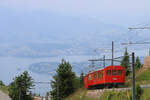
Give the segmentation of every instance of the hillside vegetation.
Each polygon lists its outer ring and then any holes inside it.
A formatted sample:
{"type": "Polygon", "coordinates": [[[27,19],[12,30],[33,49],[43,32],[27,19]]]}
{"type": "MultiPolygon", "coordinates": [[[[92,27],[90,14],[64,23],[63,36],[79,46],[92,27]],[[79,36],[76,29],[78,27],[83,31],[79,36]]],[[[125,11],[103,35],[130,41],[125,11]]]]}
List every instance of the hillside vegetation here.
{"type": "MultiPolygon", "coordinates": [[[[101,95],[101,96],[95,98],[91,97],[88,96],[90,95],[87,95],[88,90],[84,89],[80,89],[74,93],[64,100],[132,100],[130,99],[131,95],[131,91],[104,91],[101,95]]],[[[140,70],[136,72],[136,84],[141,84],[139,85],[143,84],[141,85],[146,84],[150,84],[150,68],[145,69],[147,70],[141,71],[143,69],[140,69],[140,70]]],[[[150,88],[146,88],[142,89],[143,91],[142,96],[141,94],[140,100],[150,100],[150,88]]]]}
{"type": "Polygon", "coordinates": [[[8,87],[6,86],[1,86],[0,84],[0,90],[3,91],[3,92],[8,94],[8,87]]]}
{"type": "MultiPolygon", "coordinates": [[[[98,98],[92,98],[87,96],[86,94],[88,90],[84,89],[80,89],[73,94],[66,98],[65,100],[132,100],[130,99],[131,95],[131,91],[104,91],[104,93],[98,98]]],[[[150,96],[149,92],[150,94],[150,89],[143,89],[143,93],[140,98],[140,100],[150,100],[150,96]]]]}
{"type": "Polygon", "coordinates": [[[82,88],[80,89],[79,89],[74,93],[65,99],[66,100],[100,100],[98,98],[94,98],[86,96],[87,90],[82,88]]]}
{"type": "Polygon", "coordinates": [[[0,90],[3,92],[8,94],[8,86],[6,86],[1,80],[0,83],[0,90]]]}
{"type": "Polygon", "coordinates": [[[102,95],[101,96],[97,98],[95,97],[96,98],[92,97],[90,97],[87,95],[87,91],[89,90],[83,89],[79,89],[79,90],[75,92],[75,93],[71,95],[67,98],[64,100],[129,100],[127,94],[127,92],[115,91],[104,91],[102,95]]]}
{"type": "Polygon", "coordinates": [[[138,74],[137,76],[136,74],[136,83],[141,84],[150,84],[150,68],[149,68],[143,72],[138,74]]]}

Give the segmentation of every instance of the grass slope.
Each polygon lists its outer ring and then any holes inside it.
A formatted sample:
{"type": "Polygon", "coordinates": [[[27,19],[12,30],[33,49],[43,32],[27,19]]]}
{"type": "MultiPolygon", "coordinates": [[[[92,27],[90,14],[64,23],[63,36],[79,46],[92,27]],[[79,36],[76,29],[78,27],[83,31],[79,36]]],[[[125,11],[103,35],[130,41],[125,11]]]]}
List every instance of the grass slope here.
{"type": "Polygon", "coordinates": [[[112,91],[104,91],[104,92],[101,97],[97,98],[91,98],[86,95],[87,90],[85,89],[80,89],[73,94],[66,98],[65,100],[128,100],[127,92],[112,91]]]}
{"type": "Polygon", "coordinates": [[[101,97],[100,96],[99,100],[128,100],[127,92],[117,91],[105,91],[101,97]]]}
{"type": "Polygon", "coordinates": [[[138,75],[136,75],[136,83],[141,84],[150,84],[150,68],[148,69],[147,70],[143,72],[138,75]]]}
{"type": "Polygon", "coordinates": [[[140,99],[141,100],[150,100],[150,89],[143,89],[143,93],[140,99]]]}
{"type": "Polygon", "coordinates": [[[3,92],[8,94],[8,87],[6,86],[0,85],[0,90],[3,91],[3,92]]]}
{"type": "Polygon", "coordinates": [[[86,96],[87,90],[82,88],[83,89],[79,89],[74,93],[65,99],[66,100],[98,100],[100,99],[92,98],[86,96]]]}
{"type": "MultiPolygon", "coordinates": [[[[100,96],[102,97],[96,98],[91,98],[87,96],[86,97],[87,90],[85,89],[81,89],[77,90],[74,94],[71,95],[67,98],[64,100],[130,100],[129,97],[130,97],[130,93],[126,91],[123,92],[119,91],[104,91],[104,93],[100,96]]],[[[145,71],[139,73],[138,71],[136,74],[136,84],[141,84],[139,85],[144,84],[150,84],[150,68],[145,71]]],[[[143,93],[140,100],[150,100],[150,90],[148,87],[147,89],[143,89],[143,93]]]]}

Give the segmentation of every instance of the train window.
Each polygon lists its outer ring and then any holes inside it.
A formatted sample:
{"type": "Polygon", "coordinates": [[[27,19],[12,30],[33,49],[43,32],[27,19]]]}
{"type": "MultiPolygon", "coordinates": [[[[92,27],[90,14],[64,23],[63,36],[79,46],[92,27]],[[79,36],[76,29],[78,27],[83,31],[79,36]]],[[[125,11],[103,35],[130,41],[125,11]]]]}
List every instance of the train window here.
{"type": "Polygon", "coordinates": [[[99,79],[103,78],[103,71],[99,71],[98,74],[98,78],[101,78],[99,79]]]}
{"type": "Polygon", "coordinates": [[[92,74],[89,74],[88,79],[88,80],[92,80],[93,78],[92,74]]]}
{"type": "Polygon", "coordinates": [[[118,70],[118,75],[122,75],[122,70],[118,70]]]}
{"type": "Polygon", "coordinates": [[[112,74],[115,75],[117,75],[117,70],[112,70],[112,74]]]}
{"type": "Polygon", "coordinates": [[[94,74],[94,78],[97,79],[98,77],[98,72],[95,72],[94,74]]]}
{"type": "Polygon", "coordinates": [[[111,70],[107,70],[106,74],[108,75],[106,76],[111,76],[111,70]]]}

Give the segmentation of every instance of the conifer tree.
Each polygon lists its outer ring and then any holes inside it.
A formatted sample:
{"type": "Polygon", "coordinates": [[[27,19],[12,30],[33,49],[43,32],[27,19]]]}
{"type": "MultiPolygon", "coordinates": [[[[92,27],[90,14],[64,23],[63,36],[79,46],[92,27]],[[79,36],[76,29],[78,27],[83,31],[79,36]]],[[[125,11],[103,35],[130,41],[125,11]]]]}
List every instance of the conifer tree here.
{"type": "Polygon", "coordinates": [[[125,48],[124,56],[121,62],[121,66],[125,67],[125,75],[128,76],[130,72],[130,66],[129,55],[127,51],[127,48],[125,48]]]}
{"type": "Polygon", "coordinates": [[[139,57],[138,56],[136,57],[135,68],[139,69],[140,68],[141,68],[142,65],[141,65],[139,57]]]}
{"type": "Polygon", "coordinates": [[[31,87],[35,86],[33,85],[33,81],[32,77],[30,77],[27,71],[24,71],[21,75],[15,78],[13,82],[9,85],[9,96],[10,96],[12,100],[21,100],[19,99],[24,100],[33,100],[33,98],[31,94],[31,90],[30,92],[31,87]]]}
{"type": "Polygon", "coordinates": [[[4,85],[3,81],[0,80],[0,86],[5,86],[5,83],[4,85]]]}
{"type": "Polygon", "coordinates": [[[80,76],[80,87],[83,87],[84,85],[84,73],[82,72],[80,76]]]}
{"type": "Polygon", "coordinates": [[[62,60],[61,65],[60,63],[56,71],[56,75],[53,76],[53,79],[55,80],[51,81],[51,85],[52,89],[51,94],[54,100],[62,100],[68,96],[75,91],[75,87],[76,89],[74,82],[75,84],[76,78],[75,74],[76,73],[72,72],[72,68],[70,64],[64,60],[62,60]]]}

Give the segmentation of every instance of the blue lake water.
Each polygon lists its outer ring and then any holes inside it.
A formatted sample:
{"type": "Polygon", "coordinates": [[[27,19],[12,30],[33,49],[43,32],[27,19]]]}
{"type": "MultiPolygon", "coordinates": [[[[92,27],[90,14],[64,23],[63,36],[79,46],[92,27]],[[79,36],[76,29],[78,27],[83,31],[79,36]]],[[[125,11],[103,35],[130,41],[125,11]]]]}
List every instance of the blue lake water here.
{"type": "MultiPolygon", "coordinates": [[[[52,75],[53,77],[54,73],[52,74],[53,73],[48,74],[48,73],[43,74],[32,72],[34,71],[29,70],[29,66],[31,66],[31,64],[42,62],[56,62],[60,63],[62,59],[63,58],[71,63],[75,63],[79,64],[75,66],[75,69],[73,64],[73,71],[76,71],[76,73],[80,71],[85,71],[89,69],[88,64],[88,60],[94,58],[99,58],[99,56],[62,56],[64,57],[59,56],[61,57],[57,57],[41,58],[25,58],[7,57],[0,57],[0,80],[1,80],[6,84],[8,85],[13,79],[14,78],[19,75],[24,71],[27,70],[34,80],[36,82],[50,82],[52,79],[52,75]],[[83,66],[82,62],[87,62],[87,64],[83,66]]],[[[37,94],[44,95],[46,94],[46,92],[51,90],[50,84],[35,84],[35,89],[32,90],[32,92],[37,94]]],[[[51,68],[49,70],[54,72],[54,68],[49,67],[51,68]]],[[[110,62],[106,64],[106,66],[110,64],[110,62]]],[[[97,65],[100,66],[100,64],[97,65]]]]}
{"type": "MultiPolygon", "coordinates": [[[[39,82],[39,81],[44,82],[50,82],[51,79],[52,81],[52,74],[41,74],[35,73],[29,70],[29,66],[34,63],[43,62],[61,62],[61,59],[63,58],[70,62],[81,62],[86,61],[90,58],[93,58],[89,56],[69,56],[71,57],[58,57],[42,58],[24,58],[8,57],[0,57],[0,80],[1,80],[6,84],[8,85],[13,79],[15,77],[19,75],[24,71],[27,70],[29,72],[30,76],[32,76],[34,80],[34,81],[39,82]]],[[[35,84],[35,89],[31,90],[34,92],[38,94],[45,95],[45,93],[51,89],[50,86],[50,84],[35,84]]]]}

